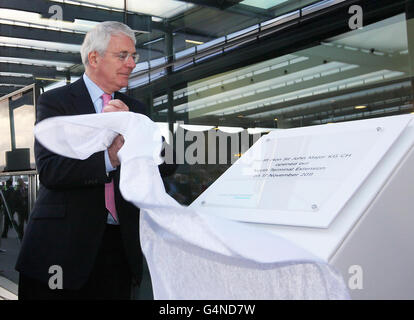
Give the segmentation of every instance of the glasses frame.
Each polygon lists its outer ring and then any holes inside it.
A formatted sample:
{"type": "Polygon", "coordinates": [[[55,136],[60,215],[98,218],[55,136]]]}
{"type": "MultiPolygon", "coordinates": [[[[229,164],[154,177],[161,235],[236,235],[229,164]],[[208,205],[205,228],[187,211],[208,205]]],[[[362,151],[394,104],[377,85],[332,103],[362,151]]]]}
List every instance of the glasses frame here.
{"type": "Polygon", "coordinates": [[[120,52],[108,52],[110,53],[115,57],[117,57],[119,61],[124,62],[124,63],[128,61],[129,57],[133,57],[132,58],[135,64],[137,64],[139,60],[140,57],[138,53],[137,52],[131,53],[130,53],[126,51],[122,51],[120,52]]]}

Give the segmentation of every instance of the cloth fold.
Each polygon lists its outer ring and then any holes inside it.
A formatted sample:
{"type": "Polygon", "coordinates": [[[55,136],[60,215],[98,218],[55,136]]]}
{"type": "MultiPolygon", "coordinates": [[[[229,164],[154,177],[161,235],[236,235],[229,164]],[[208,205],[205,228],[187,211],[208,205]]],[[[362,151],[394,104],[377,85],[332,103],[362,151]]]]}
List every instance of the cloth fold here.
{"type": "Polygon", "coordinates": [[[166,193],[158,168],[163,161],[161,157],[162,137],[158,126],[146,116],[129,112],[110,113],[56,117],[47,119],[37,124],[35,128],[36,139],[51,151],[64,156],[77,159],[85,159],[94,153],[107,149],[117,134],[123,134],[125,142],[118,154],[121,163],[120,182],[120,190],[123,197],[141,209],[140,225],[141,245],[150,270],[155,299],[349,299],[349,294],[341,275],[328,264],[304,249],[283,238],[260,230],[249,224],[228,220],[213,214],[198,213],[195,209],[182,206],[166,193]]]}

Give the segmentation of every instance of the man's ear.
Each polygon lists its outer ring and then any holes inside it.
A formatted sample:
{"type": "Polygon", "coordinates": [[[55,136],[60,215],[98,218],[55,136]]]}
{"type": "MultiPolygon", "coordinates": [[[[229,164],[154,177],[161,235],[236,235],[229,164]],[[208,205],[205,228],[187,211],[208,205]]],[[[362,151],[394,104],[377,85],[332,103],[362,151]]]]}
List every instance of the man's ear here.
{"type": "Polygon", "coordinates": [[[98,56],[98,55],[97,51],[92,51],[88,53],[88,59],[89,65],[95,68],[97,64],[98,56]]]}

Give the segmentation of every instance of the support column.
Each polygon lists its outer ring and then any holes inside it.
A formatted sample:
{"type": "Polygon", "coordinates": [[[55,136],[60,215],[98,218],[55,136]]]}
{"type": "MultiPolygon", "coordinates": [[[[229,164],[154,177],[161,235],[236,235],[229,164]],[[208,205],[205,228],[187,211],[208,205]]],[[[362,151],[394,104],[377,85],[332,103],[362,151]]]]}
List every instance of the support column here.
{"type": "MultiPolygon", "coordinates": [[[[166,52],[167,58],[167,62],[170,66],[167,67],[167,79],[169,79],[169,78],[172,73],[172,64],[174,60],[173,37],[172,32],[170,31],[165,33],[165,38],[166,52]]],[[[167,90],[168,100],[168,116],[167,116],[169,127],[170,132],[173,133],[173,127],[175,119],[174,117],[173,94],[173,89],[172,89],[169,84],[167,90]]],[[[168,85],[169,81],[167,80],[168,85]]]]}
{"type": "Polygon", "coordinates": [[[9,97],[8,100],[9,115],[10,127],[11,146],[11,149],[12,151],[16,149],[15,131],[14,120],[14,111],[11,105],[11,103],[12,97],[9,97]]]}
{"type": "Polygon", "coordinates": [[[71,75],[69,69],[66,73],[66,84],[69,84],[71,81],[71,75]]]}
{"type": "MultiPolygon", "coordinates": [[[[408,54],[409,60],[410,72],[409,76],[411,80],[411,94],[414,95],[414,4],[412,0],[406,0],[406,15],[407,23],[406,21],[407,30],[407,34],[408,54]]],[[[414,101],[412,102],[413,106],[413,111],[414,109],[414,101]]]]}

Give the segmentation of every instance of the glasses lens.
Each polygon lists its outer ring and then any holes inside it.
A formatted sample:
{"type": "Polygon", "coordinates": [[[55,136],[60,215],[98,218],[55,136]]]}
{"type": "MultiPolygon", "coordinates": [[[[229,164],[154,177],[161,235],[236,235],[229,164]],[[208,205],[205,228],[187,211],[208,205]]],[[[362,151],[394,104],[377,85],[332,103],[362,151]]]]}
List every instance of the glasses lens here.
{"type": "Polygon", "coordinates": [[[125,61],[128,57],[128,53],[124,52],[121,52],[115,55],[119,56],[118,57],[120,61],[125,61]]]}
{"type": "Polygon", "coordinates": [[[135,63],[137,63],[139,59],[139,54],[135,53],[131,55],[135,63]]]}

